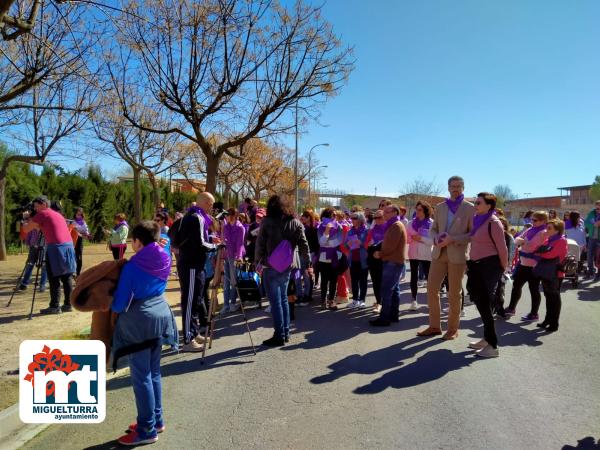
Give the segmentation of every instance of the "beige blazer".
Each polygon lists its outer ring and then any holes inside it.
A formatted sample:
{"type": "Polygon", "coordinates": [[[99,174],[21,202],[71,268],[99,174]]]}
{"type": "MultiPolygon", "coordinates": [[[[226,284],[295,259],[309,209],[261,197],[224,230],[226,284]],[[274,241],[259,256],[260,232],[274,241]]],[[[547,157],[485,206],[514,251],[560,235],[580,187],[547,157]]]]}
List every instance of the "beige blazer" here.
{"type": "MultiPolygon", "coordinates": [[[[445,202],[439,203],[435,209],[435,218],[430,231],[431,237],[437,242],[439,235],[446,232],[455,240],[446,247],[448,255],[449,262],[455,264],[465,264],[467,259],[468,244],[470,239],[470,231],[472,228],[472,222],[475,211],[474,205],[464,200],[459,207],[451,223],[447,225],[448,213],[449,209],[445,202]]],[[[438,246],[434,246],[432,254],[432,260],[440,258],[441,250],[438,246]]]]}

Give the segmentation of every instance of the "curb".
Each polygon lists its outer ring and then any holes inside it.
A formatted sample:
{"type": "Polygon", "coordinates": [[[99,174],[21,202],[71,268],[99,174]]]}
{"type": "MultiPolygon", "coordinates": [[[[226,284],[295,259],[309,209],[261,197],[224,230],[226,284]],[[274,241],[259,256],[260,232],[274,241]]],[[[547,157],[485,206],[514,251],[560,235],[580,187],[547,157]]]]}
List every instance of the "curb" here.
{"type": "Polygon", "coordinates": [[[17,403],[0,412],[0,450],[12,450],[17,449],[32,439],[43,430],[49,426],[49,424],[26,424],[21,421],[19,415],[19,404],[17,403]]]}

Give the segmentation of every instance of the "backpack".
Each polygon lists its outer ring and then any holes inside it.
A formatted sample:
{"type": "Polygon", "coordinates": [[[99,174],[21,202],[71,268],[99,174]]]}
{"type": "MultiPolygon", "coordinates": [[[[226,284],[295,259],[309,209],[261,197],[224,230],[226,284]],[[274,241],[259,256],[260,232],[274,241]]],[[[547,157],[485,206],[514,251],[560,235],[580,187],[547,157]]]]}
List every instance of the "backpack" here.
{"type": "Polygon", "coordinates": [[[167,233],[173,248],[178,248],[188,240],[183,238],[181,230],[183,221],[183,218],[178,218],[169,229],[168,233],[167,233]]]}

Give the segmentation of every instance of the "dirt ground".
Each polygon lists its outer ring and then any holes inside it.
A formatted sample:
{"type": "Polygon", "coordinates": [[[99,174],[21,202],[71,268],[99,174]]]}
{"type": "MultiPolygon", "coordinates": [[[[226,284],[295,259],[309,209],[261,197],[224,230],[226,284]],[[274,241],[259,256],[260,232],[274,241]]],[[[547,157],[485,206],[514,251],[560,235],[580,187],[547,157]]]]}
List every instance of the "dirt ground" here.
{"type": "MultiPolygon", "coordinates": [[[[49,300],[49,292],[37,293],[35,301],[32,320],[28,320],[33,294],[33,280],[28,289],[24,291],[17,291],[10,306],[6,307],[17,281],[26,262],[27,254],[9,256],[7,261],[0,262],[0,411],[16,402],[18,397],[18,368],[19,346],[22,341],[28,339],[72,339],[81,338],[88,332],[91,321],[91,313],[83,313],[75,311],[58,315],[40,315],[39,310],[48,306],[49,300]]],[[[112,259],[112,255],[107,251],[105,244],[92,244],[84,248],[83,259],[83,270],[103,261],[112,259]]],[[[179,315],[179,285],[177,279],[172,277],[169,282],[166,294],[176,316],[179,315]]]]}

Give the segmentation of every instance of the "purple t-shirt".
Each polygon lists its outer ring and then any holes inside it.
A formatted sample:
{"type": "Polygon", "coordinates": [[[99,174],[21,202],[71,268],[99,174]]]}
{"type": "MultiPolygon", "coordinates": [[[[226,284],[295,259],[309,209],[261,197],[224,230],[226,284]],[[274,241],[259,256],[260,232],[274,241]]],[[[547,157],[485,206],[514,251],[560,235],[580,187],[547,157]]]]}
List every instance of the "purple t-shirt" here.
{"type": "Polygon", "coordinates": [[[48,208],[37,213],[31,220],[39,225],[43,234],[47,244],[60,244],[72,242],[72,239],[70,234],[64,217],[59,213],[49,208],[48,208]]]}

